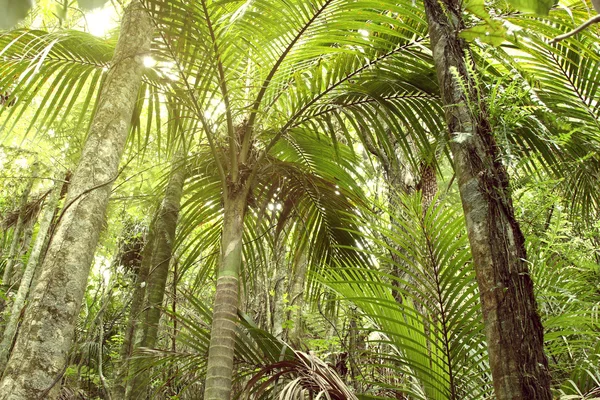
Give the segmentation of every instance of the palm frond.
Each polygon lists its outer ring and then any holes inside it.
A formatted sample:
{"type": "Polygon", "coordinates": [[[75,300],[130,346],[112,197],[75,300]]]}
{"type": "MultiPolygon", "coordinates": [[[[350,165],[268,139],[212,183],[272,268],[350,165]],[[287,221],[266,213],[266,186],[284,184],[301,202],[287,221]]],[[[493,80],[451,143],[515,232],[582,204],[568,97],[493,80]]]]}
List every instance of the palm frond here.
{"type": "MultiPolygon", "coordinates": [[[[363,232],[373,246],[397,252],[404,265],[397,266],[406,274],[404,278],[386,274],[374,266],[367,268],[345,264],[322,272],[322,282],[361,309],[365,317],[371,320],[380,342],[391,350],[386,356],[386,367],[394,370],[397,376],[406,376],[409,382],[395,388],[417,398],[438,399],[450,399],[482,398],[490,394],[489,375],[476,286],[463,222],[456,209],[439,206],[428,209],[423,218],[419,198],[405,198],[404,205],[407,220],[399,219],[402,229],[391,231],[377,224],[371,224],[363,232]],[[388,238],[398,250],[390,249],[387,243],[369,233],[377,231],[388,238]],[[402,299],[401,304],[392,296],[392,289],[401,291],[402,299]],[[390,281],[400,283],[392,288],[390,281]]],[[[394,263],[375,251],[373,255],[381,262],[394,263]]]]}

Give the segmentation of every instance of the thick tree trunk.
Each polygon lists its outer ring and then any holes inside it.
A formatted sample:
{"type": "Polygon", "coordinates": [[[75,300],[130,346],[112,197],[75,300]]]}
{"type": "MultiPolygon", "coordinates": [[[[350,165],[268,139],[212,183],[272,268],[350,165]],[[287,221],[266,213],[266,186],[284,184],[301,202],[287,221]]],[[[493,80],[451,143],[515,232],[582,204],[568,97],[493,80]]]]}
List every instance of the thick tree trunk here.
{"type": "Polygon", "coordinates": [[[19,208],[20,211],[18,217],[14,230],[11,244],[5,269],[3,274],[2,283],[6,288],[11,288],[15,265],[18,264],[21,254],[21,245],[23,233],[26,226],[25,220],[26,216],[28,200],[35,180],[34,178],[37,174],[39,169],[39,164],[37,160],[33,163],[31,172],[32,178],[28,180],[20,199],[19,208]]]}
{"type": "Polygon", "coordinates": [[[536,308],[532,281],[527,268],[524,238],[515,217],[509,189],[507,173],[500,161],[499,153],[487,119],[485,105],[480,104],[478,90],[464,59],[469,46],[458,35],[463,28],[461,2],[457,0],[424,0],[428,19],[431,45],[451,139],[450,143],[479,287],[491,369],[496,396],[500,400],[552,400],[547,360],[543,351],[543,329],[536,308]],[[463,92],[463,87],[467,87],[468,93],[463,92]]]}
{"type": "MultiPolygon", "coordinates": [[[[180,151],[175,157],[163,200],[158,210],[154,227],[156,231],[151,235],[154,241],[147,243],[151,248],[151,264],[147,279],[147,284],[140,326],[136,333],[135,349],[155,347],[157,338],[162,305],[168,276],[170,263],[173,256],[176,229],[184,185],[187,173],[184,163],[184,154],[180,151]]],[[[146,398],[147,394],[148,372],[141,372],[133,379],[131,391],[127,394],[127,398],[136,400],[146,398]]]]}
{"type": "Polygon", "coordinates": [[[230,195],[226,196],[224,204],[224,215],[221,252],[221,263],[218,274],[216,291],[213,310],[213,318],[207,366],[204,400],[229,400],[231,396],[235,335],[237,319],[239,284],[239,273],[242,260],[242,241],[244,226],[244,216],[246,205],[245,191],[231,188],[230,195]]]}
{"type": "Polygon", "coordinates": [[[135,0],[126,8],[120,36],[112,63],[99,97],[96,111],[79,164],[74,174],[62,214],[46,256],[39,279],[31,294],[31,302],[25,313],[21,330],[0,385],[0,400],[22,400],[56,398],[58,391],[57,383],[66,366],[68,352],[72,344],[75,324],[85,290],[89,271],[104,219],[113,181],[117,176],[119,162],[124,149],[129,127],[143,72],[143,56],[149,52],[152,35],[152,21],[139,0],[135,0]]]}
{"type": "Polygon", "coordinates": [[[2,341],[0,345],[0,376],[6,365],[17,329],[17,327],[30,287],[33,277],[38,266],[41,254],[48,236],[49,229],[57,206],[60,199],[61,185],[57,182],[49,197],[43,212],[36,239],[29,257],[27,265],[23,274],[19,288],[14,301],[9,319],[4,330],[2,341]]]}

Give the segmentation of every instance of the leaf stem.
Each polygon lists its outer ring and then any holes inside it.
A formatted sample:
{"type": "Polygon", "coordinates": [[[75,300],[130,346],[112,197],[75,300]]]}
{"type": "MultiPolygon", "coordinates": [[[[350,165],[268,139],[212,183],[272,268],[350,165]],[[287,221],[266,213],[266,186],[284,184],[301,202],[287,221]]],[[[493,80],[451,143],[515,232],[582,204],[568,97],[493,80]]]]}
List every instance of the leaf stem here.
{"type": "Polygon", "coordinates": [[[562,35],[560,35],[551,40],[549,43],[553,44],[568,38],[580,32],[585,29],[589,26],[595,23],[600,23],[600,14],[591,18],[579,26],[568,32],[562,35]]]}

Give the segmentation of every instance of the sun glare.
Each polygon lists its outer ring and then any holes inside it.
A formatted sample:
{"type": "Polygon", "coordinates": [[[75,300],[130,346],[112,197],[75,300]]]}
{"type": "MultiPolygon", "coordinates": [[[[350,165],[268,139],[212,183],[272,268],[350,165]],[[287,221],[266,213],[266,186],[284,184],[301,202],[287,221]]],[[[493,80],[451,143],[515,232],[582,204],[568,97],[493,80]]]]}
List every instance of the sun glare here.
{"type": "Polygon", "coordinates": [[[143,59],[143,63],[146,68],[152,68],[152,67],[156,66],[157,63],[155,59],[150,56],[145,56],[143,59]]]}
{"type": "Polygon", "coordinates": [[[108,5],[103,8],[98,8],[86,14],[87,29],[92,35],[100,37],[105,37],[109,31],[117,27],[118,25],[118,18],[114,7],[108,5]]]}

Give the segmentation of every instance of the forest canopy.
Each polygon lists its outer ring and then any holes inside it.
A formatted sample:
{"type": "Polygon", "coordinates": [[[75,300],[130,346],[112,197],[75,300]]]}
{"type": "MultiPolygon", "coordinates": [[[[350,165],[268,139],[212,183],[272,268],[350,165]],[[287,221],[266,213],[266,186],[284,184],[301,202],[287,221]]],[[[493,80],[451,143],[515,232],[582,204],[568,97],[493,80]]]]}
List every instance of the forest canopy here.
{"type": "Polygon", "coordinates": [[[0,2],[0,130],[0,400],[63,399],[257,399],[600,400],[600,6],[596,0],[423,0],[49,0],[0,2]]]}

